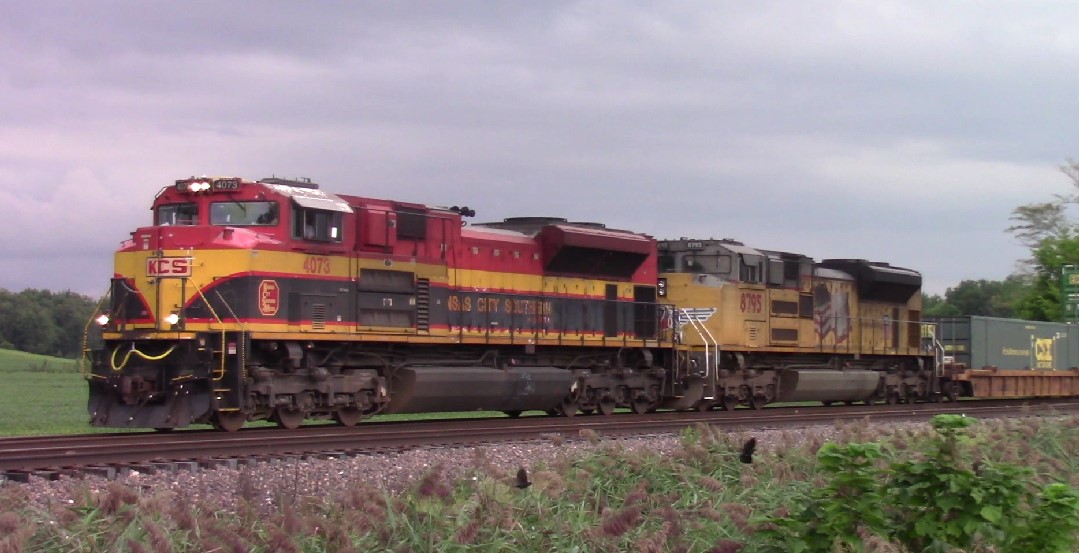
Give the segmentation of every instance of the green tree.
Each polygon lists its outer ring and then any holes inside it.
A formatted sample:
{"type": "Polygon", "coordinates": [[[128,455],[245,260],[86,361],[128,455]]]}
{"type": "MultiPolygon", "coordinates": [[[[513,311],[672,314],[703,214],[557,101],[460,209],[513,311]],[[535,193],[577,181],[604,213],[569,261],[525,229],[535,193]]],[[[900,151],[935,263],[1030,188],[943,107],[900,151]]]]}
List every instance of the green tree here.
{"type": "Polygon", "coordinates": [[[1065,215],[1066,199],[1058,195],[1055,201],[1040,203],[1025,204],[1014,209],[1010,219],[1016,223],[1007,228],[1006,232],[1011,232],[1023,245],[1033,250],[1046,238],[1059,237],[1071,227],[1065,215]]]}
{"type": "Polygon", "coordinates": [[[1043,321],[1063,321],[1063,303],[1061,295],[1061,271],[1064,264],[1079,264],[1079,231],[1074,229],[1068,231],[1062,236],[1054,238],[1046,238],[1034,252],[1034,274],[1032,287],[1019,303],[1018,315],[1024,318],[1043,321]]]}
{"type": "Polygon", "coordinates": [[[945,298],[939,295],[931,294],[923,295],[923,317],[950,317],[964,315],[961,311],[953,305],[947,302],[945,298]]]}
{"type": "Polygon", "coordinates": [[[49,312],[28,295],[19,294],[12,297],[10,301],[5,304],[0,312],[0,332],[15,349],[32,353],[55,354],[54,348],[59,334],[59,330],[52,320],[49,312]]]}
{"type": "Polygon", "coordinates": [[[60,331],[57,341],[54,346],[59,355],[65,357],[75,357],[81,354],[83,346],[83,335],[88,320],[92,315],[97,303],[89,298],[71,291],[65,291],[57,293],[53,293],[42,300],[44,304],[49,305],[53,322],[60,331]]]}
{"type": "Polygon", "coordinates": [[[1064,194],[1055,194],[1054,199],[1048,202],[1025,204],[1014,209],[1010,218],[1014,224],[1006,229],[1031,250],[1031,257],[1020,261],[1021,267],[1017,272],[1018,278],[1026,277],[1030,282],[1029,288],[1021,294],[1015,305],[1015,315],[1024,318],[1047,321],[1063,321],[1063,311],[1060,287],[1060,272],[1062,265],[1079,263],[1077,244],[1079,236],[1075,223],[1068,218],[1066,210],[1069,205],[1079,205],[1079,161],[1070,158],[1059,168],[1071,184],[1071,192],[1064,194]]]}
{"type": "Polygon", "coordinates": [[[0,347],[15,349],[35,353],[68,357],[76,357],[82,353],[84,332],[88,321],[97,305],[97,301],[73,292],[67,291],[55,293],[47,290],[28,289],[18,293],[0,290],[0,347]]]}
{"type": "Polygon", "coordinates": [[[946,291],[943,298],[939,296],[930,296],[926,298],[923,310],[927,316],[950,316],[967,315],[1001,317],[1009,318],[1016,316],[1018,306],[1031,287],[1029,276],[1013,275],[1002,281],[980,280],[965,280],[946,291]]]}

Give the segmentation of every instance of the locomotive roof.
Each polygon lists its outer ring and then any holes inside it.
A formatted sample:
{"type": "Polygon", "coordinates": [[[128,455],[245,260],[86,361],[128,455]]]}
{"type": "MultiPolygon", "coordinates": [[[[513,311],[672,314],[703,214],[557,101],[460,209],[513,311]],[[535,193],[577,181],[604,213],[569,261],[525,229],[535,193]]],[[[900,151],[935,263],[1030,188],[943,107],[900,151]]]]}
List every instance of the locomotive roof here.
{"type": "Polygon", "coordinates": [[[515,239],[515,241],[532,243],[532,235],[526,234],[519,231],[508,229],[477,226],[468,226],[461,229],[462,236],[468,237],[479,238],[499,239],[503,240],[508,239],[515,239]]]}
{"type": "Polygon", "coordinates": [[[814,270],[815,276],[838,280],[846,280],[851,281],[855,280],[853,276],[846,272],[840,270],[827,268],[817,266],[814,270]]]}
{"type": "Polygon", "coordinates": [[[715,239],[706,239],[700,240],[685,238],[681,238],[676,240],[662,240],[657,246],[662,250],[680,252],[680,251],[709,253],[714,252],[720,248],[737,254],[762,256],[766,255],[766,252],[747,246],[740,242],[732,240],[726,239],[719,240],[715,239]]]}

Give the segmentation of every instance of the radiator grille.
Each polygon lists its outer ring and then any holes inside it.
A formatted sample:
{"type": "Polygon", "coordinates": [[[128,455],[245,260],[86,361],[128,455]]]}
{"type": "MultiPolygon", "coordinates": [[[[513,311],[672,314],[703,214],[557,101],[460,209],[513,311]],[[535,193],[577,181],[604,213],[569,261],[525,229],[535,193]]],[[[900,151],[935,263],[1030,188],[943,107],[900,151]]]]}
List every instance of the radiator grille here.
{"type": "Polygon", "coordinates": [[[325,325],[327,308],[326,304],[316,303],[311,305],[311,327],[315,330],[325,330],[325,325]]]}

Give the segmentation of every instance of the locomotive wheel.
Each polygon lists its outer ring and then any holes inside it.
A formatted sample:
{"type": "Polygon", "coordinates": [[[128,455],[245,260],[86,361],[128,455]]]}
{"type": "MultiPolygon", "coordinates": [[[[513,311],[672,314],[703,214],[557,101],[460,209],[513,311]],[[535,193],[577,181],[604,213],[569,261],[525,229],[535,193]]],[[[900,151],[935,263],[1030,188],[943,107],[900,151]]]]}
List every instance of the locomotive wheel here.
{"type": "Polygon", "coordinates": [[[897,393],[893,392],[888,394],[885,401],[889,405],[895,405],[899,403],[900,399],[897,393]]]}
{"type": "Polygon", "coordinates": [[[234,432],[240,430],[246,422],[247,418],[246,414],[238,411],[224,412],[218,411],[212,424],[217,430],[228,432],[234,432]]]}
{"type": "Polygon", "coordinates": [[[712,400],[702,400],[695,405],[695,409],[699,412],[706,412],[711,411],[714,406],[716,405],[716,401],[712,400]]]}
{"type": "Polygon", "coordinates": [[[576,415],[578,410],[578,405],[575,401],[569,400],[564,400],[559,408],[559,413],[566,417],[572,417],[576,415]]]}
{"type": "Polygon", "coordinates": [[[834,403],[834,402],[830,400],[826,400],[821,402],[823,406],[828,407],[832,406],[834,403]]]}
{"type": "Polygon", "coordinates": [[[767,402],[766,398],[762,396],[754,396],[749,400],[749,404],[752,409],[757,410],[763,409],[767,402]]]}
{"type": "Polygon", "coordinates": [[[518,410],[513,410],[509,411],[504,411],[504,415],[505,414],[510,418],[514,419],[519,418],[522,413],[522,411],[518,410]]]}
{"type": "Polygon", "coordinates": [[[863,401],[863,403],[867,406],[873,406],[877,403],[877,399],[875,398],[869,398],[863,401]]]}
{"type": "Polygon", "coordinates": [[[279,427],[291,430],[298,428],[302,425],[306,416],[306,412],[301,410],[291,409],[284,407],[276,407],[274,417],[279,427]]]}
{"type": "Polygon", "coordinates": [[[335,411],[333,417],[341,426],[351,427],[356,425],[363,419],[363,412],[361,409],[354,407],[345,407],[335,411]]]}
{"type": "Polygon", "coordinates": [[[738,405],[738,400],[736,397],[727,395],[729,396],[723,396],[720,401],[720,405],[723,410],[728,411],[734,411],[738,405]]]}
{"type": "Polygon", "coordinates": [[[616,407],[615,400],[607,398],[602,400],[598,404],[598,412],[604,416],[613,414],[616,407]]]}
{"type": "Polygon", "coordinates": [[[647,397],[642,395],[635,398],[631,405],[631,408],[634,413],[639,415],[648,413],[652,406],[650,402],[647,397]]]}

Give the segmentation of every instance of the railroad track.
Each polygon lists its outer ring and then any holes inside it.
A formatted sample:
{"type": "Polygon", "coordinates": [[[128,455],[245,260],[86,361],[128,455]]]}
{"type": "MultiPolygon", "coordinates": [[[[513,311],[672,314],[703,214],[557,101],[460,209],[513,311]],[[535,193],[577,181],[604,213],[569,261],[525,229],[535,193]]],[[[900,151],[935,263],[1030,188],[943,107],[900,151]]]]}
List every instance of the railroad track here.
{"type": "Polygon", "coordinates": [[[926,420],[939,413],[960,413],[976,417],[1015,416],[1025,414],[1079,414],[1079,400],[990,401],[863,407],[778,407],[757,411],[742,409],[731,412],[667,412],[648,415],[580,416],[572,418],[543,417],[460,419],[438,421],[369,423],[349,428],[330,425],[315,425],[288,432],[273,428],[253,428],[234,433],[196,430],[165,433],[130,433],[0,438],[0,473],[9,480],[26,481],[32,473],[52,479],[63,474],[95,473],[110,477],[126,469],[146,470],[167,469],[169,465],[209,467],[252,463],[282,457],[333,456],[365,454],[432,446],[453,447],[508,441],[527,441],[557,436],[571,440],[592,433],[604,437],[673,433],[698,424],[716,425],[733,430],[808,426],[868,418],[872,422],[926,420]]]}

